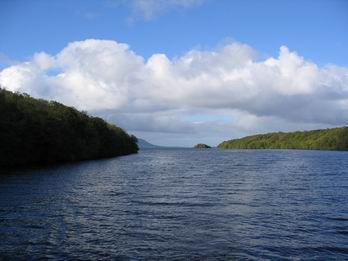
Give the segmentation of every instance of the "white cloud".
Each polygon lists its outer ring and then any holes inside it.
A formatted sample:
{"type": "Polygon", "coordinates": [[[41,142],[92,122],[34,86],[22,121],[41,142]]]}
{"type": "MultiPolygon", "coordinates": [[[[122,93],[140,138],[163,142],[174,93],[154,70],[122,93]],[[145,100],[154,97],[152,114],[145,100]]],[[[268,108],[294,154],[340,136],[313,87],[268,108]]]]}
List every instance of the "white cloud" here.
{"type": "Polygon", "coordinates": [[[256,51],[247,45],[235,42],[227,44],[215,50],[207,51],[192,50],[180,57],[170,59],[164,54],[154,54],[147,60],[133,52],[128,45],[111,41],[90,39],[85,41],[71,43],[55,56],[44,53],[34,54],[31,60],[5,68],[0,73],[0,84],[10,90],[28,93],[36,97],[57,100],[66,104],[101,115],[136,133],[155,132],[177,137],[198,137],[217,142],[224,138],[265,131],[304,129],[342,125],[348,123],[348,68],[329,65],[321,67],[282,46],[278,56],[259,60],[256,51]],[[202,115],[195,120],[197,114],[202,115]]]}

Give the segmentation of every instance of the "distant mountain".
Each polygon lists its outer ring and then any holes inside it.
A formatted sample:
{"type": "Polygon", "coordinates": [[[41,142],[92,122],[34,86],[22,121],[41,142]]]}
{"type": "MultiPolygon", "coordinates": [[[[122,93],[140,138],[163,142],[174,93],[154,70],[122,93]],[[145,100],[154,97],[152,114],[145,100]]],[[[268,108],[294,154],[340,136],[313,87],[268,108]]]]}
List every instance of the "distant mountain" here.
{"type": "Polygon", "coordinates": [[[161,146],[155,145],[150,143],[143,139],[138,138],[137,144],[140,150],[141,149],[146,149],[157,148],[161,148],[161,146]]]}
{"type": "Polygon", "coordinates": [[[286,133],[282,132],[264,134],[249,136],[242,138],[225,141],[218,145],[218,148],[227,149],[298,149],[321,150],[348,150],[348,127],[339,127],[341,128],[324,129],[320,130],[304,131],[290,132],[286,133]]]}

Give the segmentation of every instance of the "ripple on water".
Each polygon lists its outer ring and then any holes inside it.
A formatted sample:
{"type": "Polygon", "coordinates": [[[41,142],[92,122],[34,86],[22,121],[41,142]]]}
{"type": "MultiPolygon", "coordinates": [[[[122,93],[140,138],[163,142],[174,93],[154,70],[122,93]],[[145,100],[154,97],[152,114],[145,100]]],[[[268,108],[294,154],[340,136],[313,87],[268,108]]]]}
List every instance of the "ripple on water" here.
{"type": "Polygon", "coordinates": [[[215,149],[202,151],[186,149],[143,150],[136,155],[98,161],[92,161],[34,170],[23,170],[2,175],[0,181],[0,259],[27,259],[126,260],[153,259],[195,260],[210,259],[215,260],[304,259],[339,260],[348,259],[348,156],[348,152],[249,150],[226,151],[215,149]]]}

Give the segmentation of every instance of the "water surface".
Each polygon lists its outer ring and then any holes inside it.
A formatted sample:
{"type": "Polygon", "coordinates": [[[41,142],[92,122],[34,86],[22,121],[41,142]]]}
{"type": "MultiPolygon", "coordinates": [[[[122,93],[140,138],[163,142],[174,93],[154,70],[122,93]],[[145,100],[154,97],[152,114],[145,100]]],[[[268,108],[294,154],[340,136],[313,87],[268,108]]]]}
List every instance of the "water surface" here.
{"type": "Polygon", "coordinates": [[[213,260],[284,259],[339,260],[348,259],[348,152],[256,150],[239,151],[178,149],[148,149],[134,155],[98,161],[91,161],[48,168],[17,171],[0,175],[0,258],[5,259],[21,259],[32,260],[41,259],[107,260],[114,259],[123,260],[204,259],[213,260]]]}

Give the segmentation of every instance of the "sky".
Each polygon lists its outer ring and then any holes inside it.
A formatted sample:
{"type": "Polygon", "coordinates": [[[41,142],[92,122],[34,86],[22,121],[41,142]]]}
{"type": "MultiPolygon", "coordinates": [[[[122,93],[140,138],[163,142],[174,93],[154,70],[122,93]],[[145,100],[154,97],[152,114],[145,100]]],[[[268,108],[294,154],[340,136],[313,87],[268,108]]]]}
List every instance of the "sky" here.
{"type": "Polygon", "coordinates": [[[35,97],[58,101],[101,117],[154,144],[173,146],[191,146],[197,143],[205,143],[214,146],[224,140],[263,132],[304,130],[348,125],[348,1],[340,0],[167,0],[0,0],[0,85],[9,90],[27,93],[35,97]]]}

